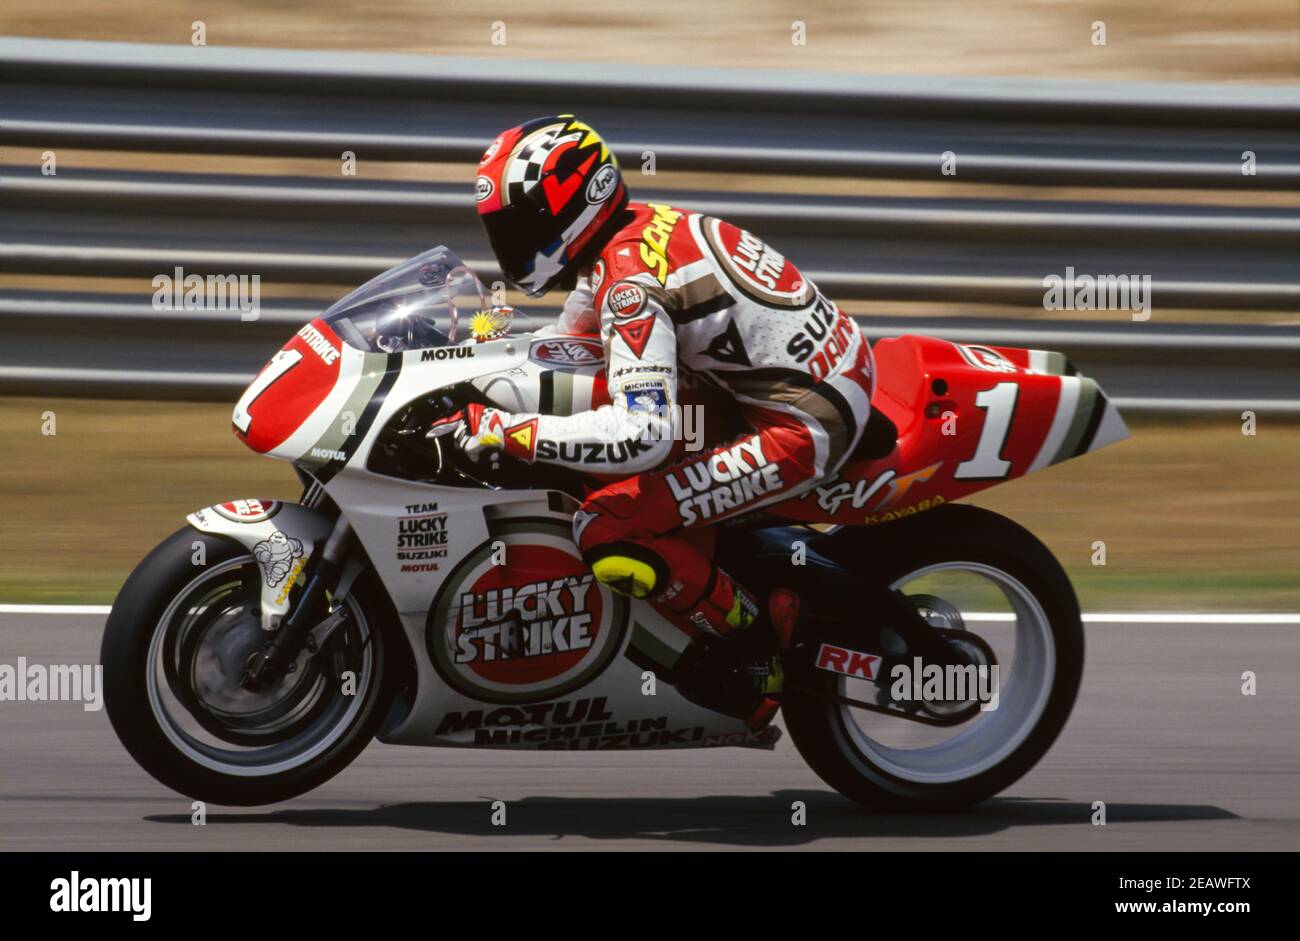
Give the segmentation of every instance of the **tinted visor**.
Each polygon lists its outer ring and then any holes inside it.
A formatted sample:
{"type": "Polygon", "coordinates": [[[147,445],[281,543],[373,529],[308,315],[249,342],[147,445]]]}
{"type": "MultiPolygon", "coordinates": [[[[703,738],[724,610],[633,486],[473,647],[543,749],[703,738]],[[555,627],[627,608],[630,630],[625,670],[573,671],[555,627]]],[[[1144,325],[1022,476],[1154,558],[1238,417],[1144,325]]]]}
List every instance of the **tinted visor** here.
{"type": "Polygon", "coordinates": [[[559,234],[553,230],[555,219],[526,204],[514,204],[480,216],[492,248],[504,275],[511,283],[530,294],[540,294],[546,286],[532,281],[537,254],[557,240],[559,234]]]}

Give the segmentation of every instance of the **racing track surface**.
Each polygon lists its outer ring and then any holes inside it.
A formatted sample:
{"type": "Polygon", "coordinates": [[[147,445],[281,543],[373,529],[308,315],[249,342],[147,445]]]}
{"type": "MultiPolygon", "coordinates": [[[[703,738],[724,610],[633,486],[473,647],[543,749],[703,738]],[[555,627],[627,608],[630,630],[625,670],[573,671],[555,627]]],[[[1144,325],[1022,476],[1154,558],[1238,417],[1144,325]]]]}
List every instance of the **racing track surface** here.
{"type": "MultiPolygon", "coordinates": [[[[776,847],[845,850],[1300,850],[1300,642],[1295,625],[1103,624],[1089,626],[1089,654],[1082,695],[1065,733],[1039,766],[1005,795],[964,813],[926,816],[872,815],[824,787],[784,739],[773,753],[740,749],[645,753],[547,754],[371,746],[352,767],[312,794],[272,808],[226,810],[209,806],[206,828],[190,826],[190,802],[154,783],[120,748],[104,712],[84,712],[80,703],[0,703],[0,850],[445,849],[656,849],[776,847]],[[491,827],[489,803],[508,801],[507,827],[491,827]],[[790,805],[798,799],[807,803],[808,825],[792,827],[790,805]],[[1240,695],[1242,671],[1257,672],[1259,696],[1240,695]],[[1090,826],[1093,801],[1107,804],[1108,826],[1090,826]]],[[[93,663],[97,658],[103,615],[0,614],[0,662],[93,663]]]]}

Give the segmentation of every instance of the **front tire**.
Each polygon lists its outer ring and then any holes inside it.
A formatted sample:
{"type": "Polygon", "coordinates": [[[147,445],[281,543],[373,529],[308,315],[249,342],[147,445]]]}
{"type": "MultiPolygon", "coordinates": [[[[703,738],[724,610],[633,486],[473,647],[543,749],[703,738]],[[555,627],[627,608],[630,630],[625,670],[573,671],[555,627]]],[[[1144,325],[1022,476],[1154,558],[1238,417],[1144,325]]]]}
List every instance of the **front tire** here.
{"type": "MultiPolygon", "coordinates": [[[[1013,661],[998,710],[980,712],[960,726],[951,740],[912,749],[883,745],[862,731],[858,720],[864,715],[907,726],[909,720],[885,717],[826,700],[828,695],[847,696],[845,678],[817,670],[813,691],[788,690],[783,699],[783,710],[792,741],[813,770],[838,792],[872,808],[898,810],[954,809],[983,800],[1007,788],[1032,768],[1054,742],[1069,716],[1081,681],[1084,647],[1080,610],[1072,586],[1051,552],[1027,530],[992,512],[969,506],[949,505],[877,530],[844,530],[832,537],[826,553],[859,573],[902,591],[908,583],[947,572],[965,572],[984,576],[1006,596],[1020,661],[1013,661]]],[[[917,596],[918,604],[935,602],[929,595],[917,596]]]]}
{"type": "Polygon", "coordinates": [[[169,537],[138,565],[116,598],[106,624],[101,653],[105,676],[105,704],[115,732],[132,757],[159,782],[189,797],[218,804],[244,806],[277,803],[313,789],[345,768],[373,737],[391,697],[385,634],[386,607],[363,577],[343,602],[351,615],[314,658],[301,654],[294,670],[272,688],[251,694],[237,684],[246,656],[266,639],[258,620],[260,568],[243,545],[186,527],[169,537]]]}

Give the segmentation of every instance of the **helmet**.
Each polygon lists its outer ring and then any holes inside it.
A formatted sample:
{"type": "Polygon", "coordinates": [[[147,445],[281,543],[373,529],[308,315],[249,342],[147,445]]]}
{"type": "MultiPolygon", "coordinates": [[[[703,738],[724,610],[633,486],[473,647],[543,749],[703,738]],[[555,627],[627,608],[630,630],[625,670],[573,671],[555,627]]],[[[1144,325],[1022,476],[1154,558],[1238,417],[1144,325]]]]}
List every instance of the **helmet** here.
{"type": "Polygon", "coordinates": [[[511,283],[533,297],[543,294],[556,285],[571,285],[578,270],[595,258],[620,226],[629,198],[615,158],[601,137],[592,128],[570,115],[534,119],[500,134],[481,158],[476,186],[477,208],[502,271],[511,283]]]}

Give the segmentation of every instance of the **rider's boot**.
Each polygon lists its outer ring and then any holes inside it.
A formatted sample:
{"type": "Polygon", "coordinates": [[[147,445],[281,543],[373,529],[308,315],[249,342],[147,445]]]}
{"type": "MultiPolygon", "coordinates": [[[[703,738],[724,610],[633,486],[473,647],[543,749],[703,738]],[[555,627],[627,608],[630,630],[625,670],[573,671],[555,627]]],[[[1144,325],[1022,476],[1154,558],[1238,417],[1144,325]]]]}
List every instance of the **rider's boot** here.
{"type": "MultiPolygon", "coordinates": [[[[712,587],[696,605],[681,612],[661,607],[664,613],[691,629],[722,638],[721,643],[694,644],[702,658],[697,666],[716,658],[734,663],[740,662],[743,675],[736,677],[738,683],[729,690],[714,688],[707,693],[711,706],[745,719],[751,729],[757,731],[769,725],[779,708],[784,676],[781,657],[789,647],[799,610],[799,596],[787,588],[771,592],[764,610],[753,596],[722,570],[716,569],[712,587]],[[725,707],[713,701],[715,696],[729,704],[725,707]]],[[[722,673],[709,669],[699,675],[702,680],[711,674],[719,683],[722,673]]],[[[701,689],[694,697],[700,702],[701,689]]]]}
{"type": "Polygon", "coordinates": [[[752,731],[758,731],[770,724],[780,707],[780,698],[784,685],[784,673],[782,658],[790,648],[800,609],[800,596],[792,589],[778,588],[770,593],[767,601],[766,620],[776,641],[776,650],[768,658],[766,675],[760,674],[756,676],[756,684],[761,697],[758,705],[747,719],[746,724],[752,731]]]}

